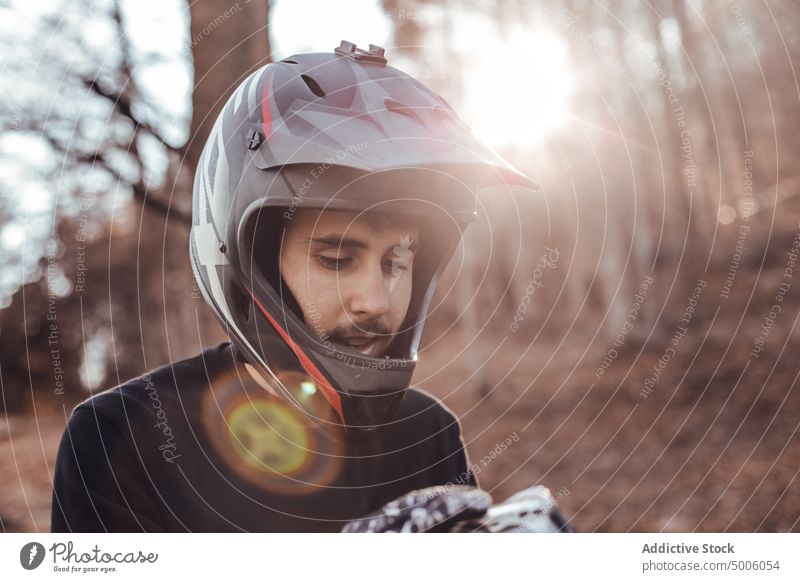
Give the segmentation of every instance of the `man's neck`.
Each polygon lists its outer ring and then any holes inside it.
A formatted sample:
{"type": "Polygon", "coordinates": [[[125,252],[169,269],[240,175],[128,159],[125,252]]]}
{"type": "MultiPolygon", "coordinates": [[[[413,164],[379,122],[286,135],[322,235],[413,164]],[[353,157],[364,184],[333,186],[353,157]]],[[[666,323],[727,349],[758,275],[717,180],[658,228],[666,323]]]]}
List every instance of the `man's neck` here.
{"type": "Polygon", "coordinates": [[[274,387],[262,376],[261,373],[248,363],[243,364],[250,375],[254,379],[256,383],[267,391],[275,397],[279,397],[279,395],[276,391],[274,387]]]}

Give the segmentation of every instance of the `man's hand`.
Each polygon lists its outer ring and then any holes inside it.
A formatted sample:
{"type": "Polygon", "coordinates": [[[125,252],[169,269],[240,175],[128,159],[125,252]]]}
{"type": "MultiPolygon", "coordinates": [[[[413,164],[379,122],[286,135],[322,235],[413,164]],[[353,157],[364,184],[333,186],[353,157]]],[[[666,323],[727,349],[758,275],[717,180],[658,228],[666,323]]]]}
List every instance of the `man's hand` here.
{"type": "Polygon", "coordinates": [[[343,533],[388,532],[423,532],[446,531],[456,522],[477,519],[485,515],[492,502],[490,495],[479,488],[462,485],[455,486],[437,486],[413,491],[384,505],[380,510],[350,522],[342,529],[343,533]]]}

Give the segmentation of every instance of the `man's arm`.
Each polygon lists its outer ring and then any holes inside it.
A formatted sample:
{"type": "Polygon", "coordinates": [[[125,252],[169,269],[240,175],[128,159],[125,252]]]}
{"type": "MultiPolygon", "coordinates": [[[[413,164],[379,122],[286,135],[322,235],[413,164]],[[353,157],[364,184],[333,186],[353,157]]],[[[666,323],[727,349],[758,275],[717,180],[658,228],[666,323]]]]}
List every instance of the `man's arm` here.
{"type": "Polygon", "coordinates": [[[476,475],[472,472],[470,462],[462,436],[461,425],[454,413],[440,399],[418,389],[413,389],[429,402],[426,406],[430,412],[428,416],[430,420],[425,429],[418,429],[430,434],[429,441],[433,445],[431,449],[435,464],[429,474],[431,478],[429,485],[462,485],[478,487],[476,475]]]}
{"type": "Polygon", "coordinates": [[[56,461],[52,507],[51,532],[119,532],[164,531],[160,517],[160,512],[150,492],[149,482],[134,450],[115,424],[92,409],[78,408],[70,418],[60,444],[56,461]]]}
{"type": "Polygon", "coordinates": [[[469,459],[461,432],[461,427],[459,422],[449,410],[445,408],[448,417],[451,417],[447,431],[446,446],[448,451],[453,451],[448,455],[452,455],[454,468],[450,471],[456,473],[452,481],[454,484],[478,487],[478,482],[470,467],[469,459]]]}

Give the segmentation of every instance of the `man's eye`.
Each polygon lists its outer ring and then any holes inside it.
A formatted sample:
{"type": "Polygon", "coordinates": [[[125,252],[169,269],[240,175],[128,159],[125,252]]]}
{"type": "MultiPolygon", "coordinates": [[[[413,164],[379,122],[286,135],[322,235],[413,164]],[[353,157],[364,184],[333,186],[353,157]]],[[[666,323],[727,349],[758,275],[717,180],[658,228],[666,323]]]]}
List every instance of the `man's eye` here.
{"type": "Polygon", "coordinates": [[[342,268],[346,266],[351,262],[352,258],[350,257],[337,257],[335,258],[327,257],[323,255],[319,255],[318,258],[323,267],[333,270],[337,270],[342,268]]]}

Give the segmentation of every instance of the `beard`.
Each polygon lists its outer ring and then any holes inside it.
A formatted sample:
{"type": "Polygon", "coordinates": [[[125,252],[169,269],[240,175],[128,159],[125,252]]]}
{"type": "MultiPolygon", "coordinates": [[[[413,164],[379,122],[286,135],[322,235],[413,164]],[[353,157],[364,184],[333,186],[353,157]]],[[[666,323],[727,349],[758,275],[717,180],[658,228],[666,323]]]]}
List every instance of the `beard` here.
{"type": "Polygon", "coordinates": [[[337,342],[347,338],[355,337],[372,336],[383,339],[394,334],[382,317],[372,317],[359,320],[344,325],[338,326],[326,332],[329,340],[337,342]]]}

